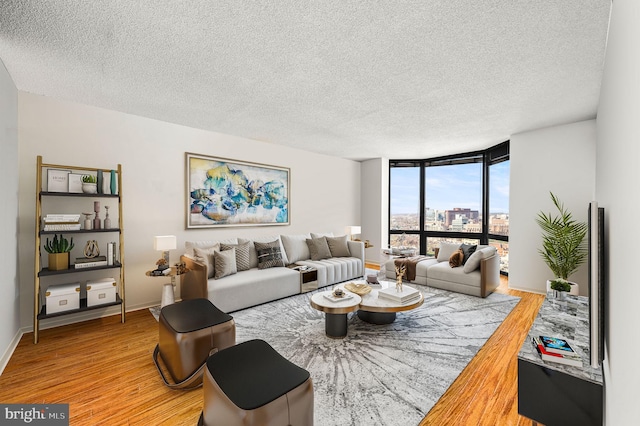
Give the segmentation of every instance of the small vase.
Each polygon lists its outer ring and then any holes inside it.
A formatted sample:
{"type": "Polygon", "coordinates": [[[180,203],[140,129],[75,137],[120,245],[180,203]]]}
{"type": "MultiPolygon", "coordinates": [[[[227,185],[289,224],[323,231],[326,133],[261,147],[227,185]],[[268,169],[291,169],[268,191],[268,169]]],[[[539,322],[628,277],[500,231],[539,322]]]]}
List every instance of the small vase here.
{"type": "Polygon", "coordinates": [[[116,172],[115,170],[111,170],[110,173],[110,186],[111,194],[115,195],[117,193],[116,172]]]}
{"type": "Polygon", "coordinates": [[[97,188],[97,193],[103,193],[103,174],[102,170],[98,170],[97,173],[97,184],[96,182],[97,188]]]}

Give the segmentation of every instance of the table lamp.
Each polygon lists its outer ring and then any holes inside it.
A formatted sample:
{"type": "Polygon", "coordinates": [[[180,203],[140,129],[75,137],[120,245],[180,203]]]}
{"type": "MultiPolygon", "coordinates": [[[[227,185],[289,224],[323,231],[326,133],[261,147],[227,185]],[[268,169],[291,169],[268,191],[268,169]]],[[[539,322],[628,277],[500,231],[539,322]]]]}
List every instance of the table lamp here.
{"type": "Polygon", "coordinates": [[[154,249],[162,252],[162,259],[164,260],[164,264],[157,265],[159,270],[163,270],[170,267],[170,263],[169,256],[170,255],[169,251],[177,248],[177,241],[176,236],[170,235],[166,236],[154,236],[154,249]]]}
{"type": "Polygon", "coordinates": [[[361,226],[347,226],[346,229],[346,233],[350,235],[351,236],[351,240],[354,240],[353,236],[361,234],[361,226]]]}

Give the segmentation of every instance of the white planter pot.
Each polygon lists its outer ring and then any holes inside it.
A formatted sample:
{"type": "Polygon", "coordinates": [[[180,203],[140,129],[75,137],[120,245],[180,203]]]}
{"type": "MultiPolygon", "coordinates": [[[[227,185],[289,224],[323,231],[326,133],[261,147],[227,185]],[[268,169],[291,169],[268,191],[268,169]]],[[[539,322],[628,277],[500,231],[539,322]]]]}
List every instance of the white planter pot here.
{"type": "MultiPolygon", "coordinates": [[[[569,293],[568,291],[568,294],[578,296],[579,294],[579,286],[578,284],[574,282],[569,281],[567,282],[571,285],[571,289],[569,293]]],[[[553,293],[550,293],[553,292],[553,291],[550,286],[552,280],[547,280],[546,283],[546,291],[548,295],[553,293]]]]}
{"type": "Polygon", "coordinates": [[[93,194],[97,193],[97,184],[95,183],[84,183],[83,181],[82,186],[83,193],[86,193],[93,194]]]}

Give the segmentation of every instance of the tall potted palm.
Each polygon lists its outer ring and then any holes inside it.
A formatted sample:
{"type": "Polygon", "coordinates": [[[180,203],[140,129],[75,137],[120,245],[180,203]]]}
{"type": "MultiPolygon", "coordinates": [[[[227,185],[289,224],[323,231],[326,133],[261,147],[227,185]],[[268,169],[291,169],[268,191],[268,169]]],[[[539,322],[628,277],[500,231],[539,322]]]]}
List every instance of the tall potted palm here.
{"type": "MultiPolygon", "coordinates": [[[[543,241],[542,248],[538,250],[543,259],[554,274],[556,278],[553,282],[560,283],[566,282],[568,277],[574,273],[587,259],[588,251],[585,238],[588,231],[588,226],[586,222],[576,221],[556,196],[550,191],[551,198],[560,215],[553,216],[549,213],[539,212],[536,221],[541,228],[543,241]]],[[[558,289],[565,287],[561,284],[555,284],[558,289]]],[[[570,286],[576,283],[568,282],[570,286]]]]}

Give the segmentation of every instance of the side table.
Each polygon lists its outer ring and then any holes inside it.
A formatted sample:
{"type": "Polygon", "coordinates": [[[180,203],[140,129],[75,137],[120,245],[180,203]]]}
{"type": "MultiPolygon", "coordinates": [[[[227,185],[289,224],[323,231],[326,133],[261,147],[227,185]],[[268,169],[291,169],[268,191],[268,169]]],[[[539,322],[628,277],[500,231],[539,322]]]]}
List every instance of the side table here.
{"type": "Polygon", "coordinates": [[[172,281],[164,283],[161,301],[161,308],[167,305],[175,303],[174,289],[176,285],[176,276],[188,272],[188,270],[183,270],[179,274],[177,268],[171,266],[169,274],[157,275],[153,275],[153,271],[147,271],[145,275],[152,277],[160,277],[158,278],[170,277],[172,281]]]}
{"type": "Polygon", "coordinates": [[[300,273],[300,292],[304,293],[315,290],[319,287],[318,286],[317,269],[309,266],[304,266],[293,264],[287,267],[291,269],[296,270],[300,273]]]}

